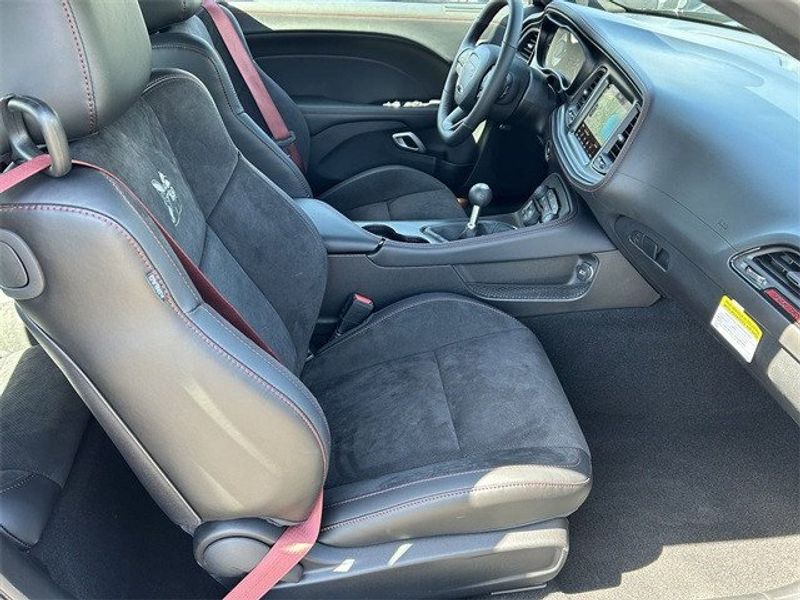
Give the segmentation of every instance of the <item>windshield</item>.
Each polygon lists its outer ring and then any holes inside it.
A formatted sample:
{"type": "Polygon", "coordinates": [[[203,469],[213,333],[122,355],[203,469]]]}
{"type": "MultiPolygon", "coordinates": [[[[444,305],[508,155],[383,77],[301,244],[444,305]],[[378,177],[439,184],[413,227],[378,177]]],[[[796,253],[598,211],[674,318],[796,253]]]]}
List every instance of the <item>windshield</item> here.
{"type": "Polygon", "coordinates": [[[576,3],[604,9],[611,12],[627,12],[639,14],[651,14],[679,19],[706,23],[743,30],[746,28],[722,13],[710,7],[700,0],[572,0],[576,3]]]}

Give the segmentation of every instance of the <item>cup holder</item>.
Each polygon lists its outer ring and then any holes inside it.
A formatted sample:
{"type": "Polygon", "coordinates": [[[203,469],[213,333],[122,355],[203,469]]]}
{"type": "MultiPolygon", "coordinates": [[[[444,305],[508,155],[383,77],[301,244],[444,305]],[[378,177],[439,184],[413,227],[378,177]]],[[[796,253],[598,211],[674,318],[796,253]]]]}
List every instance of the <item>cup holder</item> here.
{"type": "Polygon", "coordinates": [[[428,240],[421,237],[404,235],[398,232],[388,225],[380,224],[370,224],[362,226],[362,228],[370,233],[383,238],[394,241],[408,243],[416,243],[420,244],[429,243],[428,240]]]}

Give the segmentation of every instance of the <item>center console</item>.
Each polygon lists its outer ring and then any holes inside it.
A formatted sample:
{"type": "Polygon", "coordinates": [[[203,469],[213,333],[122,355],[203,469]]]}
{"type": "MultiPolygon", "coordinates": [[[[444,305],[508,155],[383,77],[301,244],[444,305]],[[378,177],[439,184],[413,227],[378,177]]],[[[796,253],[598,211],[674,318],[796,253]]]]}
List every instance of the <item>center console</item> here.
{"type": "Polygon", "coordinates": [[[342,306],[355,292],[368,297],[377,310],[406,297],[427,292],[445,292],[474,297],[498,306],[510,314],[521,317],[568,311],[648,305],[659,298],[618,251],[599,226],[589,210],[573,197],[559,174],[550,174],[520,209],[511,213],[486,215],[486,189],[475,190],[471,196],[473,208],[470,218],[443,220],[353,222],[325,202],[312,199],[297,200],[297,205],[319,231],[329,255],[328,283],[315,336],[315,344],[325,342],[336,327],[342,306]]]}
{"type": "Polygon", "coordinates": [[[485,184],[476,184],[470,191],[470,198],[473,208],[470,219],[410,221],[374,221],[354,222],[357,226],[374,235],[390,241],[415,244],[438,244],[485,237],[545,225],[559,219],[565,219],[573,212],[573,204],[570,195],[561,177],[553,173],[535,191],[526,203],[518,210],[512,213],[492,215],[480,218],[481,210],[486,208],[491,200],[491,192],[488,190],[489,200],[477,196],[476,188],[485,184]],[[481,206],[477,202],[485,202],[481,206]]]}

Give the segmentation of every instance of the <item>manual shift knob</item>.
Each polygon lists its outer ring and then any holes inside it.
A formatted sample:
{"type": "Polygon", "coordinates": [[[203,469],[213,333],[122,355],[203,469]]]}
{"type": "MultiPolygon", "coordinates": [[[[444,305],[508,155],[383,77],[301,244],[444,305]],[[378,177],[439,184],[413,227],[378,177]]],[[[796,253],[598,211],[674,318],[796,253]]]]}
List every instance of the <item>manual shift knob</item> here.
{"type": "Polygon", "coordinates": [[[467,238],[474,237],[476,233],[480,211],[491,203],[493,194],[490,187],[484,183],[476,183],[470,189],[468,195],[468,200],[472,206],[472,210],[470,216],[467,226],[462,235],[462,238],[467,238]]]}
{"type": "Polygon", "coordinates": [[[484,208],[490,204],[493,198],[492,190],[486,183],[475,183],[470,189],[468,195],[468,200],[473,207],[477,207],[484,208]]]}

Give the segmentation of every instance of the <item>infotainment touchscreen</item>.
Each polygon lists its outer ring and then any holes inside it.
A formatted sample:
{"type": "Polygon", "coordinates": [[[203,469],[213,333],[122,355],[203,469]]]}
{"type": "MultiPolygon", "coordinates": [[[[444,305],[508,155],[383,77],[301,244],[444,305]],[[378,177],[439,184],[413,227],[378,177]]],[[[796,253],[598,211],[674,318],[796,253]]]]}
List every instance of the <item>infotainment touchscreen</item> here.
{"type": "Polygon", "coordinates": [[[614,84],[609,84],[576,130],[577,135],[588,155],[593,158],[605,144],[615,133],[630,111],[633,105],[614,84]]]}

